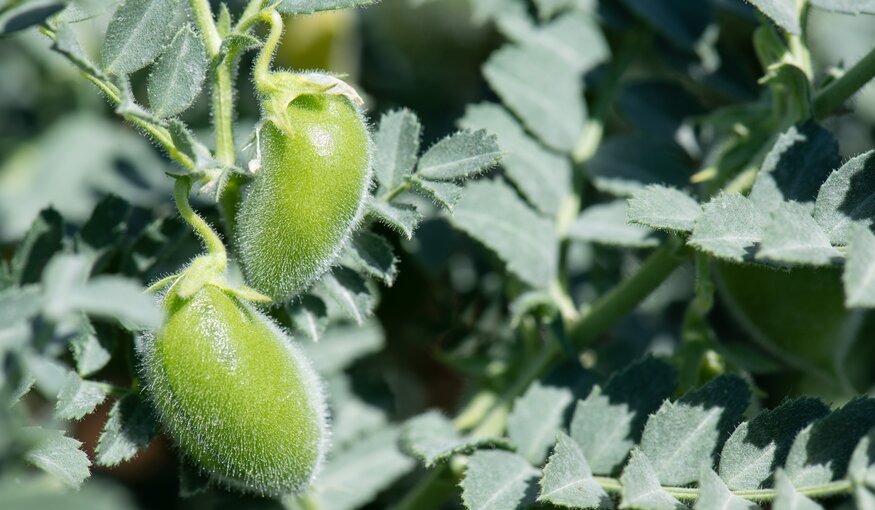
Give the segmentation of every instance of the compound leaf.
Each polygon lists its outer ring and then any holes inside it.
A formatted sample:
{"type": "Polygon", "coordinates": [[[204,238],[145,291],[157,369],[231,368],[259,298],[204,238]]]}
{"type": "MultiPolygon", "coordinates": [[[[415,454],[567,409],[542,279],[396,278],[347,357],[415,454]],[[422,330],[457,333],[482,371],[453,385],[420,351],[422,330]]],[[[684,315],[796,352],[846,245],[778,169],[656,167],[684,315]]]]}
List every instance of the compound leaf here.
{"type": "Polygon", "coordinates": [[[860,397],[849,402],[839,409],[813,423],[804,429],[796,436],[787,458],[784,469],[788,478],[795,486],[800,487],[823,484],[840,479],[845,476],[851,456],[858,443],[875,424],[875,398],[860,397]]]}
{"type": "Polygon", "coordinates": [[[570,434],[579,445],[593,471],[597,474],[610,475],[618,469],[640,437],[646,420],[674,390],[676,385],[676,375],[674,369],[666,363],[652,358],[644,358],[615,373],[608,381],[603,389],[595,385],[585,400],[578,401],[570,427],[570,434]],[[641,386],[640,381],[649,381],[646,385],[641,386]]]}

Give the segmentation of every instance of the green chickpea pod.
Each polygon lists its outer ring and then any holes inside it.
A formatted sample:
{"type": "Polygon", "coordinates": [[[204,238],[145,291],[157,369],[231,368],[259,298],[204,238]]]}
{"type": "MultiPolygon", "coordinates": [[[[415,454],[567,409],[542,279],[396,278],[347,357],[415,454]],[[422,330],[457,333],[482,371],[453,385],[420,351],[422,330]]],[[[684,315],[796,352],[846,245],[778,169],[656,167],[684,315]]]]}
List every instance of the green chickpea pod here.
{"type": "Polygon", "coordinates": [[[304,354],[281,328],[253,307],[250,301],[271,301],[246,286],[230,286],[225,279],[227,257],[224,245],[204,220],[195,214],[188,203],[190,184],[187,178],[179,178],[175,190],[177,206],[181,214],[203,238],[208,253],[198,257],[181,272],[158,282],[151,289],[167,288],[163,295],[164,322],[158,330],[141,338],[138,347],[146,391],[164,427],[181,453],[213,480],[229,488],[271,496],[303,491],[318,472],[328,448],[327,408],[320,380],[304,354]]]}
{"type": "Polygon", "coordinates": [[[272,20],[272,31],[256,65],[255,80],[261,94],[265,118],[258,137],[259,169],[244,195],[237,216],[236,238],[239,258],[249,285],[279,302],[287,300],[303,290],[328,269],[361,217],[370,182],[370,145],[367,127],[353,100],[359,98],[349,86],[332,77],[268,71],[272,37],[278,37],[281,21],[272,20]]]}
{"type": "Polygon", "coordinates": [[[208,283],[191,297],[181,298],[172,287],[165,297],[164,306],[168,319],[154,335],[142,342],[141,352],[148,389],[163,424],[182,452],[213,479],[231,488],[267,495],[280,495],[305,489],[318,471],[327,449],[326,408],[319,378],[303,354],[279,327],[244,301],[208,283]]]}

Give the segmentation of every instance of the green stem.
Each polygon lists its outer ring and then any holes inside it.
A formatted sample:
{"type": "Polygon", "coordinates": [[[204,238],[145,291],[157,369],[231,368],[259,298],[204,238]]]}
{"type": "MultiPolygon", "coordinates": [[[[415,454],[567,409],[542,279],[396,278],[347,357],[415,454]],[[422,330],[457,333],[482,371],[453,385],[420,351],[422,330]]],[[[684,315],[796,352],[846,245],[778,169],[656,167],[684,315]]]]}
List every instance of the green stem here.
{"type": "MultiPolygon", "coordinates": [[[[216,152],[215,156],[217,161],[227,166],[233,166],[236,162],[236,152],[233,135],[233,72],[234,58],[227,58],[216,66],[213,75],[212,100],[212,107],[216,152]]],[[[211,11],[209,0],[190,0],[190,5],[209,56],[213,60],[219,55],[222,41],[211,11]]]]}
{"type": "Polygon", "coordinates": [[[207,252],[214,257],[220,266],[224,269],[227,259],[227,254],[224,245],[219,237],[206,222],[206,221],[194,212],[189,203],[189,198],[191,183],[189,178],[185,177],[180,177],[176,179],[174,187],[174,198],[180,214],[186,222],[190,224],[195,231],[202,239],[205,245],[207,252]]]}
{"type": "Polygon", "coordinates": [[[596,336],[607,330],[634,308],[656,288],[688,258],[678,253],[682,243],[677,237],[672,237],[647,258],[636,273],[622,282],[596,301],[582,313],[581,319],[570,328],[569,339],[579,350],[594,340],[596,336]]]}
{"type": "Polygon", "coordinates": [[[814,101],[814,109],[815,117],[819,119],[825,118],[840,107],[848,99],[875,77],[875,49],[873,49],[858,62],[840,77],[818,92],[814,101]]]}
{"type": "Polygon", "coordinates": [[[436,467],[428,472],[425,476],[404,498],[391,508],[391,510],[434,510],[440,508],[443,504],[458,488],[457,483],[452,478],[452,471],[447,463],[436,467]]]}
{"type": "Polygon", "coordinates": [[[476,436],[502,436],[507,415],[513,403],[528,387],[534,381],[543,375],[560,357],[561,353],[557,342],[550,341],[546,344],[535,359],[525,365],[522,372],[502,394],[470,433],[476,436]]]}
{"type": "Polygon", "coordinates": [[[219,52],[221,45],[221,39],[212,14],[209,0],[190,0],[190,5],[196,21],[199,30],[203,38],[205,47],[210,57],[215,57],[219,52]]]}
{"type": "Polygon", "coordinates": [[[275,9],[271,9],[261,14],[260,19],[269,23],[270,27],[270,32],[261,49],[255,63],[253,75],[257,90],[262,91],[264,86],[270,83],[270,64],[275,50],[281,38],[283,29],[283,24],[281,15],[275,9]]]}
{"type": "MultiPolygon", "coordinates": [[[[149,122],[144,119],[124,114],[123,118],[136,125],[142,129],[166,149],[169,156],[190,170],[194,168],[194,164],[188,156],[178,150],[173,142],[169,132],[165,127],[149,122]]],[[[114,84],[80,68],[80,74],[94,85],[115,104],[121,104],[120,92],[114,84]]],[[[40,32],[52,40],[56,40],[56,34],[50,27],[44,26],[40,28],[40,32]]]]}
{"type": "Polygon", "coordinates": [[[243,12],[234,30],[239,33],[245,33],[260,20],[261,10],[264,5],[264,0],[250,0],[243,12]]]}
{"type": "Polygon", "coordinates": [[[378,198],[380,201],[389,202],[395,198],[402,193],[408,190],[411,186],[409,182],[405,182],[388,191],[382,196],[378,198]]]}
{"type": "MultiPolygon", "coordinates": [[[[168,130],[164,127],[153,123],[141,118],[128,115],[123,115],[124,119],[141,128],[165,149],[170,157],[178,162],[186,168],[190,170],[194,168],[194,163],[187,155],[183,153],[176,147],[168,130]]],[[[84,71],[80,72],[85,78],[96,86],[115,104],[120,104],[121,100],[119,96],[119,91],[110,83],[98,77],[84,71]]]]}
{"type": "Polygon", "coordinates": [[[214,128],[216,149],[215,158],[221,163],[227,166],[233,166],[236,162],[236,151],[233,132],[233,114],[234,106],[233,97],[234,93],[233,84],[233,59],[229,58],[216,67],[214,75],[213,98],[213,117],[215,124],[214,128]]]}
{"type": "Polygon", "coordinates": [[[600,143],[604,130],[604,120],[610,109],[622,78],[631,65],[640,54],[649,39],[649,32],[642,28],[635,31],[625,40],[616,55],[612,60],[606,76],[600,87],[587,124],[581,134],[575,147],[572,152],[572,160],[577,164],[581,164],[591,158],[600,143]]]}
{"type": "MultiPolygon", "coordinates": [[[[820,485],[801,487],[797,487],[796,491],[808,497],[821,498],[849,493],[852,489],[852,483],[847,480],[841,480],[820,485]]],[[[774,500],[777,495],[774,489],[758,489],[756,490],[742,490],[730,491],[735,495],[754,502],[766,502],[774,500]]],[[[692,502],[699,498],[700,488],[686,487],[674,487],[662,486],[663,490],[680,501],[692,502]]],[[[595,480],[607,493],[620,494],[623,488],[622,483],[617,478],[595,476],[595,480]]]]}

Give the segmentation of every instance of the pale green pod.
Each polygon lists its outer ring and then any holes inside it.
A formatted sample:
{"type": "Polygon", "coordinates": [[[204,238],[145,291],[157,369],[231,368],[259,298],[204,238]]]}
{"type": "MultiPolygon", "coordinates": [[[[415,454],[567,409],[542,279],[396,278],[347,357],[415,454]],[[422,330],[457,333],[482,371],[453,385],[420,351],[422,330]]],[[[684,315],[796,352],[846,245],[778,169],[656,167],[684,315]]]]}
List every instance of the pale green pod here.
{"type": "Polygon", "coordinates": [[[279,302],[289,299],[306,288],[330,266],[361,215],[369,184],[369,141],[367,128],[359,112],[347,97],[337,95],[303,95],[292,101],[286,112],[291,133],[270,121],[265,122],[259,134],[260,168],[245,194],[237,216],[237,249],[248,284],[279,302]]]}
{"type": "Polygon", "coordinates": [[[318,377],[303,354],[280,328],[248,304],[212,285],[206,285],[189,299],[182,299],[171,290],[165,300],[166,322],[153,337],[144,339],[140,348],[148,391],[165,428],[183,454],[212,478],[229,487],[264,495],[276,495],[301,491],[309,485],[322,463],[327,447],[328,434],[324,396],[318,377]]]}

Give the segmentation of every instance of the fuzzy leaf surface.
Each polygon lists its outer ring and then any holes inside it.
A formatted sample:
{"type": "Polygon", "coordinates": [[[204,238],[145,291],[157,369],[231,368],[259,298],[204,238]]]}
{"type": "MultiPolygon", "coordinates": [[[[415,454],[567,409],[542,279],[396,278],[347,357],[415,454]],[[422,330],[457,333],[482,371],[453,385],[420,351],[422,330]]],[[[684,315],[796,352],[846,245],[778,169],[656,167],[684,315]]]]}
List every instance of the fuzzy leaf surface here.
{"type": "Polygon", "coordinates": [[[779,136],[776,142],[767,155],[758,173],[750,194],[750,198],[757,206],[772,209],[783,202],[795,202],[805,205],[805,209],[810,212],[821,186],[833,170],[841,165],[838,144],[834,137],[824,128],[812,121],[802,125],[793,126],[779,136]]]}
{"type": "Polygon", "coordinates": [[[762,240],[755,258],[781,263],[798,264],[816,266],[830,265],[834,260],[839,260],[843,257],[840,252],[833,247],[823,230],[810,214],[809,207],[797,202],[785,202],[779,204],[772,212],[770,221],[764,230],[762,240]]]}
{"type": "Polygon", "coordinates": [[[56,404],[55,415],[62,419],[77,420],[93,411],[98,405],[104,401],[107,395],[105,389],[99,384],[81,379],[76,373],[71,372],[67,377],[61,390],[56,404]]]}
{"type": "Polygon", "coordinates": [[[442,181],[465,179],[472,177],[492,167],[500,158],[501,153],[498,147],[495,135],[489,134],[485,130],[471,131],[459,131],[441,140],[431,147],[420,157],[417,167],[417,173],[424,178],[431,180],[442,181]]]}
{"type": "Polygon", "coordinates": [[[127,0],[118,7],[109,24],[102,50],[101,59],[104,68],[109,72],[116,75],[127,75],[148,65],[159,55],[167,42],[175,33],[182,18],[178,14],[179,0],[127,0]]]}
{"type": "Polygon", "coordinates": [[[375,151],[373,165],[377,178],[383,187],[390,190],[395,188],[403,183],[406,176],[410,175],[415,167],[420,143],[421,125],[415,113],[407,109],[390,111],[382,116],[374,140],[375,151]]]}
{"type": "Polygon", "coordinates": [[[498,180],[476,181],[468,185],[450,220],[453,225],[481,242],[496,253],[507,265],[508,269],[529,285],[536,287],[546,287],[556,274],[557,266],[558,243],[553,223],[530,209],[509,186],[498,180]]]}
{"type": "Polygon", "coordinates": [[[522,396],[515,401],[513,408],[507,420],[507,428],[508,436],[517,449],[517,453],[521,455],[534,465],[540,465],[545,459],[550,447],[554,443],[557,433],[563,425],[563,418],[568,407],[572,402],[573,398],[570,389],[544,385],[535,381],[522,396]]]}
{"type": "Polygon", "coordinates": [[[513,510],[526,507],[534,502],[536,495],[536,482],[540,473],[521,457],[513,453],[495,450],[482,450],[476,452],[470,459],[464,479],[461,483],[463,503],[468,510],[513,510]]]}
{"type": "Polygon", "coordinates": [[[795,487],[803,487],[824,484],[844,477],[848,468],[849,461],[856,446],[875,424],[875,399],[864,397],[858,397],[802,430],[796,437],[787,457],[784,469],[788,478],[795,487]]]}
{"type": "Polygon", "coordinates": [[[655,232],[648,227],[628,222],[628,205],[626,200],[618,199],[608,203],[594,205],[586,208],[569,228],[567,236],[572,239],[597,243],[612,246],[639,248],[653,247],[659,244],[659,239],[655,232]]]}
{"type": "Polygon", "coordinates": [[[552,454],[543,470],[538,501],[552,504],[560,507],[594,509],[608,509],[613,508],[613,502],[605,491],[594,478],[591,470],[578,444],[565,433],[559,432],[558,441],[552,454]]]}
{"type": "Polygon", "coordinates": [[[712,469],[708,468],[703,471],[699,481],[699,488],[700,494],[694,506],[694,510],[709,510],[713,509],[732,510],[755,510],[759,508],[756,504],[732,493],[721,478],[712,469]]]}
{"type": "Polygon", "coordinates": [[[68,486],[77,489],[90,474],[89,468],[91,464],[86,454],[80,449],[81,443],[75,439],[65,436],[62,431],[34,427],[26,429],[29,447],[24,455],[26,461],[50,474],[68,486]]]}
{"type": "Polygon", "coordinates": [[[776,408],[763,411],[750,421],[740,424],[725,443],[720,456],[719,474],[731,490],[751,490],[767,486],[776,467],[784,464],[792,444],[798,432],[815,420],[825,416],[829,411],[828,407],[816,399],[804,397],[794,400],[786,401],[776,408]]]}
{"type": "Polygon", "coordinates": [[[692,231],[696,219],[703,210],[697,201],[681,190],[659,185],[651,185],[634,193],[628,202],[628,221],[656,229],[680,232],[687,232],[692,231]]]}
{"type": "Polygon", "coordinates": [[[438,411],[430,411],[411,419],[404,425],[401,440],[402,447],[424,463],[427,468],[448,459],[453,455],[461,453],[470,453],[483,448],[509,448],[510,444],[505,440],[499,438],[481,437],[464,437],[456,431],[451,422],[438,411]]]}
{"type": "Polygon", "coordinates": [[[468,106],[464,116],[460,122],[462,126],[471,129],[484,129],[496,135],[502,154],[501,164],[510,180],[518,187],[527,200],[543,213],[555,214],[563,199],[571,190],[571,166],[568,159],[546,148],[526,134],[523,128],[513,116],[502,106],[491,103],[482,103],[468,106]]]}
{"type": "Polygon", "coordinates": [[[109,417],[95,449],[96,463],[105,466],[113,466],[132,458],[142,449],[146,448],[150,444],[156,433],[157,425],[150,406],[136,395],[132,394],[123,397],[114,404],[109,413],[109,417]]]}
{"type": "Polygon", "coordinates": [[[639,450],[634,449],[620,479],[622,485],[620,509],[683,510],[685,506],[663,489],[651,463],[647,456],[639,450]]]}
{"type": "Polygon", "coordinates": [[[568,68],[562,58],[543,48],[530,45],[523,46],[508,44],[492,54],[483,67],[483,75],[505,104],[521,118],[528,129],[546,145],[561,152],[568,152],[572,150],[583,128],[585,117],[585,104],[582,99],[581,84],[578,74],[568,68]]]}
{"type": "Polygon", "coordinates": [[[875,307],[875,235],[867,227],[857,226],[852,234],[843,275],[843,279],[846,298],[845,302],[848,307],[875,307]]]}
{"type": "Polygon", "coordinates": [[[664,362],[651,358],[645,358],[614,374],[608,381],[603,389],[595,385],[585,400],[578,400],[570,426],[570,435],[579,445],[594,473],[601,475],[610,475],[617,471],[640,438],[647,418],[658,409],[663,401],[670,397],[676,386],[676,375],[674,369],[664,362]],[[643,379],[649,382],[644,387],[640,383],[643,379]]]}
{"type": "Polygon", "coordinates": [[[676,402],[666,401],[655,414],[648,419],[640,444],[641,451],[651,460],[654,471],[662,483],[668,485],[683,485],[697,481],[703,468],[712,466],[720,447],[738,423],[750,400],[750,389],[743,380],[735,376],[724,375],[714,379],[700,388],[689,392],[676,402]]]}
{"type": "Polygon", "coordinates": [[[844,245],[849,242],[853,226],[858,225],[871,228],[875,219],[875,189],[868,184],[875,181],[875,151],[871,151],[851,159],[830,175],[819,191],[814,208],[814,217],[823,228],[833,245],[844,245]]]}
{"type": "Polygon", "coordinates": [[[207,57],[201,38],[187,23],[177,33],[168,47],[157,61],[149,77],[147,87],[150,109],[161,118],[176,115],[186,110],[194,101],[200,93],[207,68],[207,57]]]}
{"type": "Polygon", "coordinates": [[[764,231],[769,222],[769,216],[744,196],[738,194],[722,193],[703,206],[703,212],[697,219],[688,243],[698,249],[717,257],[737,262],[741,262],[752,258],[757,243],[762,239],[764,231]]]}

